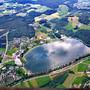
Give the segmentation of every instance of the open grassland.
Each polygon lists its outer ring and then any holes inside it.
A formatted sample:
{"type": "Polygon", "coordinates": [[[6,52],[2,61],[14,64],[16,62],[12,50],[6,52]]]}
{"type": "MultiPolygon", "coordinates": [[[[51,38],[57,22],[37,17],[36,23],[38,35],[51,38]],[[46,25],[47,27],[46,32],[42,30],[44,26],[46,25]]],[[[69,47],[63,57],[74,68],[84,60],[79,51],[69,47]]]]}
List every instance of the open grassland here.
{"type": "Polygon", "coordinates": [[[28,87],[26,88],[32,88],[33,87],[30,81],[23,81],[25,82],[21,82],[14,87],[24,88],[28,87]]]}
{"type": "Polygon", "coordinates": [[[7,55],[12,56],[12,54],[16,52],[18,49],[17,48],[13,48],[13,49],[7,51],[7,55]]]}
{"type": "Polygon", "coordinates": [[[90,59],[86,60],[82,63],[88,64],[86,65],[90,65],[90,59]]]}
{"type": "Polygon", "coordinates": [[[56,18],[60,18],[59,14],[58,13],[54,13],[50,15],[46,15],[44,14],[38,17],[35,17],[35,22],[38,22],[42,19],[50,20],[56,18]]]}
{"type": "Polygon", "coordinates": [[[31,85],[36,88],[40,87],[39,86],[36,80],[37,79],[32,79],[31,81],[31,85]]]}
{"type": "Polygon", "coordinates": [[[65,88],[65,86],[61,84],[60,84],[55,88],[65,88]]]}
{"type": "Polygon", "coordinates": [[[78,72],[83,72],[89,70],[90,70],[90,66],[89,68],[90,64],[90,59],[88,59],[84,61],[78,65],[78,72]]]}
{"type": "Polygon", "coordinates": [[[21,82],[14,87],[25,87],[23,88],[27,87],[25,88],[29,87],[30,88],[35,87],[33,88],[41,87],[49,82],[51,81],[49,80],[51,80],[49,76],[41,76],[43,77],[39,77],[35,79],[31,79],[23,82],[21,82]]]}
{"type": "Polygon", "coordinates": [[[73,32],[77,31],[78,30],[90,30],[90,25],[84,25],[86,24],[81,25],[78,29],[77,27],[77,30],[74,29],[76,28],[72,25],[73,24],[69,22],[65,27],[67,30],[72,30],[73,32]]]}
{"type": "Polygon", "coordinates": [[[78,72],[83,72],[87,70],[88,70],[88,65],[82,63],[78,65],[78,72]]]}
{"type": "Polygon", "coordinates": [[[85,83],[88,79],[88,77],[84,76],[80,77],[76,77],[74,80],[73,85],[80,85],[80,86],[85,83]]]}
{"type": "Polygon", "coordinates": [[[66,88],[70,87],[70,86],[72,83],[72,81],[74,78],[75,77],[74,74],[69,74],[69,75],[63,84],[66,88]]]}
{"type": "Polygon", "coordinates": [[[45,76],[47,77],[41,77],[36,79],[37,82],[40,87],[48,83],[49,81],[50,83],[50,79],[51,80],[49,76],[45,76]]]}
{"type": "Polygon", "coordinates": [[[55,77],[50,81],[46,84],[41,87],[47,87],[51,88],[60,87],[60,85],[62,89],[63,85],[63,84],[67,77],[68,77],[68,73],[66,72],[61,75],[59,75],[55,77]]]}
{"type": "Polygon", "coordinates": [[[90,30],[90,25],[86,25],[84,24],[80,26],[80,29],[83,30],[90,30]]]}
{"type": "Polygon", "coordinates": [[[0,52],[4,52],[5,50],[5,48],[0,48],[0,52]]]}

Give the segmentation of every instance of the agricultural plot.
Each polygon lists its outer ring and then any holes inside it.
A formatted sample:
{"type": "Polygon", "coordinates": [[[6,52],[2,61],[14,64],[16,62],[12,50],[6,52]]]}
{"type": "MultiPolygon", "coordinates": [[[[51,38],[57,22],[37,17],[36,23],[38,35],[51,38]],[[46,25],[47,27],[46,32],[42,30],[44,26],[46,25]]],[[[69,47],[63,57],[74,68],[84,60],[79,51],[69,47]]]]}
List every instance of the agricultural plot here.
{"type": "Polygon", "coordinates": [[[82,63],[88,64],[86,65],[90,65],[90,59],[86,60],[82,63]]]}
{"type": "Polygon", "coordinates": [[[70,87],[72,83],[75,76],[73,75],[75,74],[69,74],[69,75],[63,84],[63,86],[67,87],[66,88],[70,87]]]}
{"type": "Polygon", "coordinates": [[[5,50],[5,48],[0,48],[0,52],[4,52],[5,50]]]}
{"type": "Polygon", "coordinates": [[[49,81],[50,83],[50,79],[51,80],[49,76],[45,76],[47,77],[41,77],[36,79],[37,82],[40,87],[48,83],[49,81]]]}
{"type": "Polygon", "coordinates": [[[88,70],[88,65],[82,63],[78,65],[78,72],[83,72],[87,70],[88,70]]]}
{"type": "Polygon", "coordinates": [[[39,87],[37,88],[42,87],[57,88],[63,88],[78,87],[82,87],[85,83],[86,81],[90,79],[84,72],[85,70],[89,69],[88,66],[90,62],[90,61],[88,58],[85,62],[84,60],[83,62],[76,65],[69,70],[67,71],[69,72],[64,72],[63,74],[57,75],[52,79],[51,80],[51,76],[47,75],[48,76],[40,76],[40,77],[25,81],[20,83],[15,86],[17,87],[29,87],[30,88],[35,87],[33,88],[39,87]]]}
{"type": "Polygon", "coordinates": [[[80,77],[76,77],[74,80],[73,85],[78,85],[82,86],[88,79],[88,77],[84,76],[80,77]]]}
{"type": "Polygon", "coordinates": [[[51,81],[49,80],[51,80],[49,76],[44,76],[40,77],[37,77],[39,78],[29,80],[22,82],[21,82],[14,87],[27,87],[32,88],[32,87],[36,88],[37,87],[41,87],[49,82],[51,81]]]}
{"type": "Polygon", "coordinates": [[[67,72],[62,75],[60,75],[56,77],[48,83],[47,84],[42,87],[45,87],[54,88],[59,86],[59,88],[61,84],[61,87],[68,76],[68,73],[67,72]]]}
{"type": "Polygon", "coordinates": [[[26,81],[22,82],[16,85],[15,87],[23,88],[27,87],[28,88],[32,88],[32,85],[30,81],[26,81]]]}

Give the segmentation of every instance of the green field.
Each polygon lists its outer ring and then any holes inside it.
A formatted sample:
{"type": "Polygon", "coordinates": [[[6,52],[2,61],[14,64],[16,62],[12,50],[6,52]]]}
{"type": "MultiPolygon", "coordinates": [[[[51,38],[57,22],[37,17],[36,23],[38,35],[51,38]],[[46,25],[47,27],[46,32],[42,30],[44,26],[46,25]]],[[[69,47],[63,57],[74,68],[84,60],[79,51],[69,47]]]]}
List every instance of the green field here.
{"type": "Polygon", "coordinates": [[[10,66],[11,64],[11,66],[15,65],[15,62],[13,61],[8,61],[4,63],[4,66],[10,66]]]}
{"type": "Polygon", "coordinates": [[[90,59],[86,60],[82,63],[84,63],[90,65],[90,59]]]}
{"type": "Polygon", "coordinates": [[[78,65],[78,72],[83,72],[90,69],[89,67],[90,63],[90,59],[88,59],[84,61],[78,65]]]}
{"type": "Polygon", "coordinates": [[[76,32],[77,30],[76,31],[70,22],[69,22],[67,26],[64,27],[68,30],[72,30],[70,31],[76,32]]]}
{"type": "Polygon", "coordinates": [[[85,80],[86,82],[88,78],[84,76],[80,77],[76,77],[74,80],[74,82],[72,83],[77,85],[85,83],[85,80]]]}
{"type": "Polygon", "coordinates": [[[80,28],[80,29],[85,30],[90,30],[90,25],[82,25],[80,28]]]}
{"type": "Polygon", "coordinates": [[[23,88],[27,87],[28,88],[32,88],[32,85],[30,81],[26,81],[22,82],[16,85],[15,87],[23,88]]]}
{"type": "Polygon", "coordinates": [[[65,88],[65,86],[61,84],[60,84],[55,88],[65,88]]]}
{"type": "Polygon", "coordinates": [[[29,80],[22,82],[21,82],[14,87],[30,87],[28,88],[35,87],[40,87],[48,83],[49,81],[50,83],[50,79],[51,80],[49,76],[44,76],[40,77],[37,77],[39,78],[29,80]]]}
{"type": "MultiPolygon", "coordinates": [[[[82,25],[77,29],[80,30],[90,30],[90,25],[82,25]]],[[[69,22],[67,26],[64,27],[68,30],[72,30],[74,32],[77,30],[74,30],[74,28],[70,22],[69,22]]]]}
{"type": "Polygon", "coordinates": [[[78,65],[78,72],[83,72],[87,70],[88,70],[88,65],[82,63],[78,65]]]}
{"type": "Polygon", "coordinates": [[[66,71],[64,74],[57,76],[47,84],[43,86],[45,87],[54,88],[60,86],[58,85],[63,85],[64,82],[68,76],[68,73],[66,71]]]}
{"type": "Polygon", "coordinates": [[[5,48],[0,48],[0,52],[4,52],[5,50],[5,48]]]}
{"type": "Polygon", "coordinates": [[[54,87],[59,87],[63,88],[65,86],[63,84],[66,79],[68,76],[68,74],[66,73],[57,77],[53,80],[50,79],[50,76],[45,76],[39,77],[35,79],[28,80],[23,82],[21,82],[14,87],[35,87],[33,88],[38,87],[51,87],[49,88],[54,87]]]}
{"type": "Polygon", "coordinates": [[[16,52],[18,49],[17,48],[13,48],[13,49],[7,51],[7,55],[13,56],[11,55],[16,52]]]}
{"type": "Polygon", "coordinates": [[[1,63],[3,58],[0,56],[0,63],[1,63]]]}
{"type": "Polygon", "coordinates": [[[21,77],[25,76],[25,70],[24,69],[20,67],[21,68],[16,69],[16,74],[19,76],[23,76],[21,77]]]}
{"type": "Polygon", "coordinates": [[[69,74],[69,75],[65,81],[64,80],[63,86],[67,87],[66,88],[70,87],[70,85],[72,85],[73,80],[75,76],[75,74],[69,74]]]}
{"type": "Polygon", "coordinates": [[[72,24],[70,23],[68,23],[68,25],[66,27],[67,30],[72,30],[73,28],[72,24]]]}
{"type": "Polygon", "coordinates": [[[50,79],[51,80],[49,76],[44,76],[46,77],[41,77],[36,79],[37,82],[40,87],[48,83],[49,81],[50,83],[50,79]]]}

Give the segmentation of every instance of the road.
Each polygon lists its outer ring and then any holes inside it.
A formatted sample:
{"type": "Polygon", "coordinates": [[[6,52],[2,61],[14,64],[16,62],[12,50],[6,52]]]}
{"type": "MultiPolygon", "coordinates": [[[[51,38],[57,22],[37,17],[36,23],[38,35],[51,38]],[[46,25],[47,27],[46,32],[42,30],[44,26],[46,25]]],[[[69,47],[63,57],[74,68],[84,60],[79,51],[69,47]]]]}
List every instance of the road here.
{"type": "Polygon", "coordinates": [[[3,66],[3,62],[7,52],[8,48],[8,33],[10,32],[8,32],[4,34],[0,37],[6,36],[6,47],[3,59],[2,58],[2,63],[1,63],[3,66]]]}
{"type": "Polygon", "coordinates": [[[0,37],[1,39],[4,35],[5,37],[7,33],[5,33],[1,35],[0,37]]]}
{"type": "Polygon", "coordinates": [[[8,48],[8,33],[10,32],[7,32],[6,35],[6,46],[5,55],[6,55],[8,48]]]}

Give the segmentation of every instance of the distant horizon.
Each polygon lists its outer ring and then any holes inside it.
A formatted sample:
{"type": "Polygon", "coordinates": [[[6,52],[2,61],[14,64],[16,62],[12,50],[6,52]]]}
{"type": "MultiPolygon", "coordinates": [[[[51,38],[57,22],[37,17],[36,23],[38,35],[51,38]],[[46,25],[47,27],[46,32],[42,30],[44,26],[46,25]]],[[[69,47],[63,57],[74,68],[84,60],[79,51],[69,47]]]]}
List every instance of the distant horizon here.
{"type": "MultiPolygon", "coordinates": [[[[48,2],[48,0],[0,0],[0,3],[2,3],[6,1],[9,1],[14,2],[12,1],[22,3],[35,2],[48,2]]],[[[74,1],[73,2],[79,1],[77,2],[89,2],[89,0],[66,0],[67,1],[72,1],[70,2],[74,1]]],[[[66,1],[64,0],[53,0],[51,1],[61,2],[66,1]]]]}

